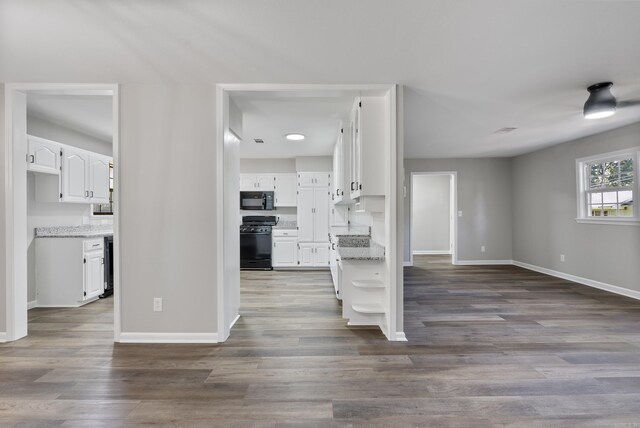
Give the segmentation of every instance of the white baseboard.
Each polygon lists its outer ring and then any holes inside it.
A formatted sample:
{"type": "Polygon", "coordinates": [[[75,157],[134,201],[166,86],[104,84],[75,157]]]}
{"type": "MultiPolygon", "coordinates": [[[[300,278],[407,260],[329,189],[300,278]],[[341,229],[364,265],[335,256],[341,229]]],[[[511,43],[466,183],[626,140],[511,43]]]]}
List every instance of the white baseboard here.
{"type": "Polygon", "coordinates": [[[0,343],[3,343],[7,341],[7,333],[5,332],[0,332],[0,343]]]}
{"type": "Polygon", "coordinates": [[[395,335],[394,341],[408,341],[404,332],[400,331],[401,332],[396,332],[395,335]]]}
{"type": "Polygon", "coordinates": [[[640,291],[633,290],[598,281],[585,278],[562,272],[553,270],[538,266],[518,261],[513,261],[514,265],[530,270],[567,280],[617,294],[640,300],[640,291]]]}
{"type": "Polygon", "coordinates": [[[127,332],[121,332],[119,338],[119,343],[218,343],[218,333],[149,333],[127,332]]]}
{"type": "Polygon", "coordinates": [[[231,323],[229,327],[229,330],[231,330],[236,323],[240,318],[240,314],[238,314],[231,323]]]}
{"type": "Polygon", "coordinates": [[[413,266],[413,262],[409,261],[403,261],[403,266],[406,267],[411,267],[413,266]]]}
{"type": "Polygon", "coordinates": [[[514,261],[510,260],[457,260],[452,264],[459,265],[512,265],[514,261]]]}
{"type": "Polygon", "coordinates": [[[29,310],[34,308],[38,306],[37,304],[37,300],[34,300],[27,302],[27,310],[29,310]]]}
{"type": "Polygon", "coordinates": [[[412,251],[413,255],[451,255],[451,251],[449,250],[416,250],[412,251]]]}

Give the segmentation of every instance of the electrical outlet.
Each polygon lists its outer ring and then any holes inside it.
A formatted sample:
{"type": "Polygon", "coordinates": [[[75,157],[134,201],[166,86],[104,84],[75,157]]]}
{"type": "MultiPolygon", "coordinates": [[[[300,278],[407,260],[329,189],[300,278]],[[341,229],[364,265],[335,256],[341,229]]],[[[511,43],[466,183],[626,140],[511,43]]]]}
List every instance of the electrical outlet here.
{"type": "Polygon", "coordinates": [[[162,311],[162,298],[159,298],[157,297],[153,299],[153,311],[158,312],[162,311]]]}
{"type": "Polygon", "coordinates": [[[560,260],[561,262],[565,262],[565,256],[564,254],[560,254],[560,260]]]}
{"type": "Polygon", "coordinates": [[[481,246],[481,251],[483,254],[486,250],[485,246],[481,246]]]}

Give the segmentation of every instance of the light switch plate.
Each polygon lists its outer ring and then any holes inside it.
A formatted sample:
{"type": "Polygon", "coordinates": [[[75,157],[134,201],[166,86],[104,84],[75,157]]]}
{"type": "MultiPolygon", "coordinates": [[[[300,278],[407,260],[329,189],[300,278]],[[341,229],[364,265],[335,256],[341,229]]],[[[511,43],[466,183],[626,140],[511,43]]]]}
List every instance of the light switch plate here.
{"type": "Polygon", "coordinates": [[[153,299],[153,311],[158,312],[162,311],[162,298],[159,298],[157,297],[153,299]]]}

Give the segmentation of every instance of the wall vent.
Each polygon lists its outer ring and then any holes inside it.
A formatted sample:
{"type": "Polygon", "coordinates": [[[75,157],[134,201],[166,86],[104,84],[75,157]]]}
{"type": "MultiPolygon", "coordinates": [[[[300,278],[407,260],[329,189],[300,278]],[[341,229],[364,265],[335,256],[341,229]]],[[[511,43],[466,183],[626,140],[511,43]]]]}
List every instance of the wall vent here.
{"type": "Polygon", "coordinates": [[[264,140],[259,138],[255,138],[257,139],[254,139],[255,143],[262,144],[264,143],[264,140]]]}
{"type": "Polygon", "coordinates": [[[494,131],[494,134],[506,134],[511,132],[517,129],[516,127],[504,127],[494,131]]]}

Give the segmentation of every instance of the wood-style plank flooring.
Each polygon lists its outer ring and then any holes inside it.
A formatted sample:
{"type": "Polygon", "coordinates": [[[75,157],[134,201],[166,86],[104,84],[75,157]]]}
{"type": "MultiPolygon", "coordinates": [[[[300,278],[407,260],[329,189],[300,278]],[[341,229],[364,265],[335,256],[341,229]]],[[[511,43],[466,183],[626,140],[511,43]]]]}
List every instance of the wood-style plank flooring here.
{"type": "Polygon", "coordinates": [[[416,267],[405,269],[405,329],[409,343],[389,343],[378,330],[345,328],[328,272],[243,272],[241,317],[227,343],[216,345],[137,345],[112,343],[112,302],[110,298],[76,309],[34,309],[29,312],[29,337],[12,343],[0,344],[0,426],[120,427],[125,426],[317,427],[397,427],[406,426],[487,427],[491,426],[542,427],[555,426],[640,427],[640,302],[514,267],[502,266],[451,266],[446,256],[415,256],[416,267]]]}

